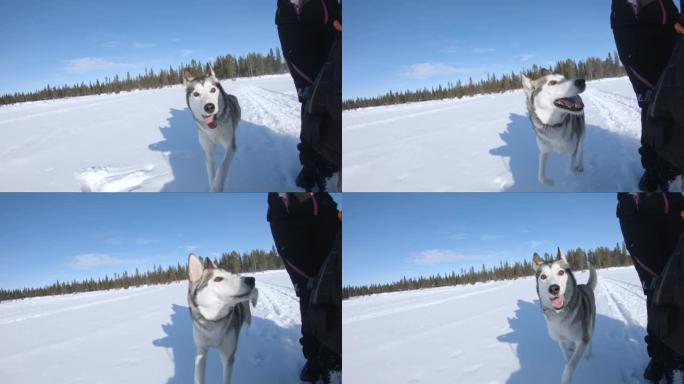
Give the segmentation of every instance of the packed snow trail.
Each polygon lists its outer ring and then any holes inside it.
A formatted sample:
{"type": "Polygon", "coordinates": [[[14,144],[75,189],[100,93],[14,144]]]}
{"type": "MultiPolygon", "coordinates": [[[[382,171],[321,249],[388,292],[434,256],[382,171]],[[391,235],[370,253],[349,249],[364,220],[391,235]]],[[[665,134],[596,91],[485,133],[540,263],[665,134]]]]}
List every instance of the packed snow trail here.
{"type": "Polygon", "coordinates": [[[577,174],[571,171],[568,157],[557,154],[550,155],[547,175],[556,181],[552,188],[541,184],[537,181],[538,151],[532,126],[529,120],[522,90],[490,95],[480,95],[472,97],[352,110],[343,112],[343,165],[346,191],[550,191],[609,192],[636,190],[642,170],[638,153],[640,134],[640,112],[631,86],[626,77],[589,82],[586,92],[582,94],[586,107],[585,172],[577,174]]]}
{"type": "MultiPolygon", "coordinates": [[[[15,384],[52,383],[70,384],[81,383],[152,383],[185,384],[192,382],[195,350],[192,334],[192,326],[186,299],[187,282],[173,284],[20,300],[0,303],[0,368],[3,383],[15,384]]],[[[257,306],[253,310],[252,326],[243,331],[240,337],[233,377],[235,383],[271,384],[298,381],[299,371],[305,362],[299,345],[300,329],[299,304],[286,271],[254,273],[260,294],[257,306]]],[[[209,352],[207,367],[207,383],[220,383],[222,369],[216,350],[209,352]]]]}
{"type": "MultiPolygon", "coordinates": [[[[497,383],[502,384],[559,383],[565,361],[557,344],[549,338],[545,321],[536,295],[534,277],[514,280],[359,297],[343,302],[343,347],[345,380],[354,384],[395,383],[497,383]]],[[[641,375],[648,360],[644,340],[646,321],[646,306],[637,275],[632,267],[599,270],[596,292],[597,314],[592,358],[580,360],[573,383],[641,383],[641,375]]],[[[588,273],[575,273],[579,284],[587,283],[588,273]]]]}
{"type": "MultiPolygon", "coordinates": [[[[101,191],[106,192],[129,191],[209,191],[203,154],[197,136],[197,129],[185,102],[185,90],[181,85],[162,89],[34,102],[0,106],[0,191],[101,191]]],[[[300,168],[297,149],[300,127],[300,106],[292,80],[288,74],[221,82],[227,92],[237,95],[242,110],[242,121],[237,131],[237,153],[228,174],[225,191],[246,191],[297,190],[295,178],[300,168]]],[[[216,164],[222,158],[222,149],[218,147],[215,159],[216,164]]]]}

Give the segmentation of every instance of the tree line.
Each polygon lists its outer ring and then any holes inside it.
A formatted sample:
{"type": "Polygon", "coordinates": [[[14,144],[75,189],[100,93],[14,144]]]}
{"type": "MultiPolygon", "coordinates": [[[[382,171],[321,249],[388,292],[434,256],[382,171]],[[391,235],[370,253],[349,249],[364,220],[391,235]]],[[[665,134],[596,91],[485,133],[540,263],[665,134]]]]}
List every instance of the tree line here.
{"type": "MultiPolygon", "coordinates": [[[[349,286],[343,287],[342,296],[344,300],[351,297],[428,288],[463,285],[491,281],[509,280],[534,275],[532,263],[532,256],[529,259],[512,263],[505,261],[496,266],[488,268],[483,264],[478,271],[473,267],[467,270],[461,269],[459,273],[455,271],[445,274],[439,274],[426,277],[409,278],[405,277],[397,281],[383,284],[374,284],[358,286],[349,286]]],[[[603,268],[632,265],[632,261],[624,243],[618,244],[613,248],[605,247],[598,247],[592,250],[586,250],[579,248],[568,250],[565,255],[572,270],[578,271],[586,268],[586,259],[597,269],[603,268]]],[[[551,261],[557,258],[547,253],[540,257],[546,261],[551,261]]]]}
{"type": "MultiPolygon", "coordinates": [[[[107,275],[97,279],[92,278],[80,281],[64,282],[57,281],[50,285],[39,288],[29,288],[5,290],[0,288],[0,301],[27,298],[41,296],[46,296],[113,289],[136,287],[144,285],[153,285],[170,283],[187,279],[188,273],[187,264],[178,263],[164,267],[155,265],[151,270],[141,272],[137,267],[132,274],[127,271],[116,273],[111,278],[107,275]]],[[[207,258],[203,259],[206,266],[210,266],[210,260],[219,267],[234,273],[248,273],[268,270],[283,269],[284,265],[274,246],[270,251],[260,250],[253,250],[242,254],[235,251],[224,253],[218,258],[213,259],[207,258]]]]}
{"type": "Polygon", "coordinates": [[[458,98],[480,94],[498,93],[521,88],[522,80],[522,75],[535,79],[541,76],[543,70],[547,69],[570,78],[583,78],[587,80],[593,80],[612,77],[624,76],[626,72],[621,64],[617,53],[609,53],[605,59],[593,57],[577,61],[570,59],[557,62],[552,68],[546,68],[536,65],[519,73],[504,74],[499,76],[490,73],[485,79],[475,82],[471,77],[466,84],[459,80],[454,84],[450,82],[445,86],[440,85],[436,87],[415,90],[395,91],[391,90],[383,95],[375,97],[348,99],[343,102],[343,109],[351,109],[425,101],[458,98]]]}
{"type": "Polygon", "coordinates": [[[153,89],[182,83],[182,73],[186,70],[193,74],[198,75],[205,72],[207,65],[212,64],[216,75],[220,79],[233,79],[239,77],[250,77],[271,74],[280,74],[288,71],[287,65],[284,61],[279,48],[271,49],[268,54],[252,53],[237,57],[230,55],[220,56],[210,63],[203,63],[194,59],[188,64],[181,64],[175,68],[171,66],[167,69],[161,69],[157,71],[145,69],[144,73],[133,76],[128,72],[125,77],[114,76],[92,82],[68,85],[48,85],[40,90],[32,92],[17,92],[0,96],[0,105],[32,101],[46,100],[89,95],[98,95],[108,93],[117,93],[135,90],[153,89]]]}

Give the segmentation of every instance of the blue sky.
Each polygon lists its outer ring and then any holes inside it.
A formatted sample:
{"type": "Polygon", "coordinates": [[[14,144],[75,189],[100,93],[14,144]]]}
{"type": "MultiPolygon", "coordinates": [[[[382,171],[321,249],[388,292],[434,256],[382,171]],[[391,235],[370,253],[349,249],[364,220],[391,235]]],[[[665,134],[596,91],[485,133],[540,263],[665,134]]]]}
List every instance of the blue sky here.
{"type": "MultiPolygon", "coordinates": [[[[189,194],[183,193],[163,194],[159,193],[141,194],[26,194],[4,193],[0,195],[0,289],[42,286],[58,280],[65,281],[101,276],[125,270],[147,270],[155,264],[166,265],[186,262],[190,250],[201,256],[218,257],[222,252],[234,250],[244,252],[254,249],[270,249],[274,242],[266,219],[267,203],[265,194],[189,194]]],[[[340,195],[333,195],[336,200],[342,208],[340,195]]]]}
{"type": "Polygon", "coordinates": [[[595,56],[604,57],[615,50],[613,38],[609,23],[610,0],[526,0],[522,1],[498,0],[384,0],[362,1],[347,1],[344,5],[345,30],[343,51],[344,59],[344,98],[379,95],[391,89],[398,90],[413,89],[471,78],[475,80],[485,77],[487,73],[503,74],[521,70],[534,64],[548,65],[562,59],[595,56]]]}
{"type": "Polygon", "coordinates": [[[580,247],[587,249],[599,246],[612,246],[623,241],[615,213],[617,199],[615,194],[567,194],[559,193],[537,194],[506,193],[454,194],[404,193],[400,194],[374,193],[366,194],[345,194],[344,230],[343,285],[353,285],[393,281],[405,276],[417,276],[458,271],[462,268],[498,265],[500,261],[516,261],[531,258],[533,252],[555,252],[557,245],[564,249],[580,247]]]}
{"type": "Polygon", "coordinates": [[[197,0],[193,1],[171,0],[50,0],[0,0],[0,14],[2,18],[0,25],[0,53],[0,94],[38,89],[48,84],[67,84],[98,79],[108,76],[142,73],[145,68],[166,68],[195,59],[205,61],[227,53],[238,55],[250,52],[265,52],[279,45],[276,27],[274,23],[276,0],[197,0]]]}

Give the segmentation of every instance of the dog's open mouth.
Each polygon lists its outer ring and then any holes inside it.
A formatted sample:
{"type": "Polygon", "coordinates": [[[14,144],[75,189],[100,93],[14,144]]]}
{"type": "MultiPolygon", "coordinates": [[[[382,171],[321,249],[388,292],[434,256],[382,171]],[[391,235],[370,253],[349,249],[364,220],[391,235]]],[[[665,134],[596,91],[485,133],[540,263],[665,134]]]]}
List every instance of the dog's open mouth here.
{"type": "Polygon", "coordinates": [[[551,298],[551,305],[552,305],[554,309],[559,310],[563,308],[564,306],[564,295],[560,295],[554,298],[551,298]]]}
{"type": "Polygon", "coordinates": [[[211,114],[213,115],[206,116],[202,116],[206,125],[210,128],[213,129],[215,129],[217,125],[217,115],[215,114],[211,114]]]}
{"type": "Polygon", "coordinates": [[[575,97],[561,98],[554,101],[554,105],[559,108],[567,110],[574,112],[579,112],[584,109],[584,105],[582,99],[578,96],[573,96],[575,97]]]}

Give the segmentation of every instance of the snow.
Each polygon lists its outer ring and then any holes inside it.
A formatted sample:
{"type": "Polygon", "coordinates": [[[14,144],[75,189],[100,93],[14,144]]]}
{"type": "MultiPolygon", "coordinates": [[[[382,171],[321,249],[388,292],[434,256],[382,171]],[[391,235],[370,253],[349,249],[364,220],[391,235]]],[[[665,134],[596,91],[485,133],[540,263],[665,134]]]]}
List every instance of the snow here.
{"type": "MultiPolygon", "coordinates": [[[[168,191],[201,192],[209,189],[204,160],[195,125],[186,104],[183,85],[161,89],[82,97],[0,106],[0,191],[168,191]]],[[[300,167],[296,146],[299,140],[300,122],[300,107],[292,79],[288,74],[221,82],[227,91],[237,96],[242,109],[242,120],[237,132],[237,153],[228,174],[225,191],[247,191],[300,190],[295,185],[295,179],[300,167]]],[[[218,149],[215,161],[219,162],[223,151],[218,149]]]]}
{"type": "Polygon", "coordinates": [[[534,134],[528,117],[522,90],[490,95],[351,110],[343,112],[343,171],[345,179],[345,191],[546,191],[609,192],[637,190],[638,179],[643,171],[638,153],[640,138],[640,110],[627,77],[589,82],[587,90],[582,96],[586,106],[587,133],[585,143],[585,172],[577,175],[570,170],[568,157],[557,154],[550,155],[547,175],[556,181],[552,187],[541,185],[537,180],[538,151],[534,134]]]}
{"type": "MultiPolygon", "coordinates": [[[[345,358],[344,374],[347,381],[355,384],[372,383],[508,383],[559,383],[565,361],[557,344],[549,338],[545,321],[540,309],[533,276],[516,280],[376,295],[356,298],[343,302],[343,354],[345,358]]],[[[648,360],[644,340],[646,321],[646,302],[636,273],[632,267],[598,270],[598,285],[595,292],[597,305],[596,327],[593,339],[593,355],[589,360],[581,359],[573,378],[574,383],[642,383],[641,376],[648,360]]],[[[587,281],[588,273],[575,273],[580,284],[587,281]]]]}
{"type": "MultiPolygon", "coordinates": [[[[0,368],[3,383],[113,383],[157,383],[180,384],[191,383],[193,379],[194,349],[191,320],[186,299],[187,282],[164,285],[27,299],[0,303],[0,368]]],[[[300,327],[299,304],[286,271],[271,271],[253,274],[260,292],[258,305],[253,309],[252,327],[241,332],[233,377],[235,383],[267,383],[296,382],[304,360],[299,343],[300,327]]],[[[216,350],[211,350],[207,364],[207,383],[220,383],[222,369],[216,350]]]]}

